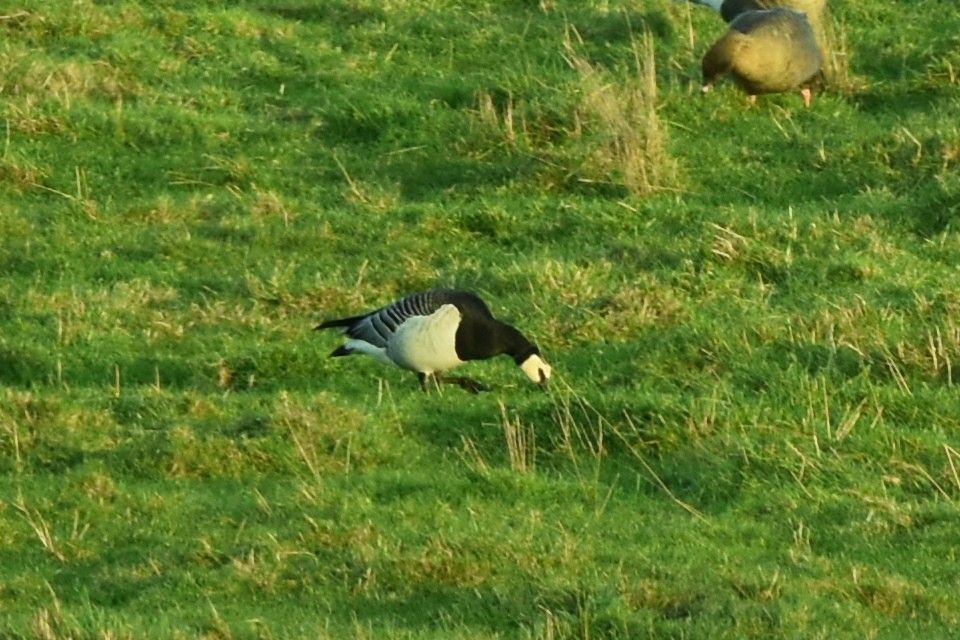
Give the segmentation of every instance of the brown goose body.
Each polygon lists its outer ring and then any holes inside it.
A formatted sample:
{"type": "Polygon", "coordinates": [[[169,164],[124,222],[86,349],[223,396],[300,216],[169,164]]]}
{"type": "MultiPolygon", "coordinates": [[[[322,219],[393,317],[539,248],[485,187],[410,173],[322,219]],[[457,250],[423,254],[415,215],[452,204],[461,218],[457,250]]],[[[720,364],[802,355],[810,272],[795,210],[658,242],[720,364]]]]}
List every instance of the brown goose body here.
{"type": "Polygon", "coordinates": [[[702,60],[703,78],[702,92],[707,92],[722,76],[729,74],[735,83],[753,98],[758,94],[777,93],[800,89],[807,107],[810,102],[809,84],[821,73],[822,55],[813,30],[805,15],[790,9],[776,8],[744,12],[731,21],[729,30],[707,51],[702,60]]]}
{"type": "Polygon", "coordinates": [[[810,23],[816,25],[826,12],[827,0],[690,0],[695,3],[710,6],[716,10],[727,23],[731,22],[739,15],[748,11],[782,8],[795,10],[806,14],[810,23]]]}

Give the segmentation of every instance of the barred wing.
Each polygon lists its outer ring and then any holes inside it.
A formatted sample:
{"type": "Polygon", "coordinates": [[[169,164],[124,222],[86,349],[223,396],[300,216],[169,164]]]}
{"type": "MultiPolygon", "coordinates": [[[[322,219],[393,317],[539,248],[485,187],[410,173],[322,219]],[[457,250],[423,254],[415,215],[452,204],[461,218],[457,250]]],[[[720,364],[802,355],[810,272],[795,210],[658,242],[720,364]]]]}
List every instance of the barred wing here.
{"type": "Polygon", "coordinates": [[[434,313],[442,306],[453,302],[444,290],[433,290],[412,294],[361,317],[346,329],[346,334],[354,339],[362,340],[380,348],[385,348],[393,335],[402,324],[410,318],[418,316],[428,316],[434,313]]]}

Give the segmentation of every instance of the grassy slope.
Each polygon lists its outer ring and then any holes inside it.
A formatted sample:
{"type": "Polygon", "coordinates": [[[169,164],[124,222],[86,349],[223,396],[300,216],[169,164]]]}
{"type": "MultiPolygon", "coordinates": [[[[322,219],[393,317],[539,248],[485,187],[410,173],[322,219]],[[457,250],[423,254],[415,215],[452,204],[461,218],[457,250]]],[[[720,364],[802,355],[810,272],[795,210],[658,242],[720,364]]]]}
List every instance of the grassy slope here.
{"type": "Polygon", "coordinates": [[[836,12],[848,35],[852,69],[866,84],[853,97],[827,93],[805,112],[794,95],[763,98],[753,110],[729,85],[706,99],[696,98],[697,54],[723,27],[714,15],[682,5],[560,2],[548,13],[532,2],[145,3],[38,2],[1,20],[0,67],[7,133],[0,164],[0,574],[0,624],[5,635],[60,637],[547,637],[946,637],[957,621],[957,361],[960,355],[956,168],[960,143],[955,10],[947,0],[918,2],[910,21],[895,21],[876,3],[844,3],[836,12]],[[510,361],[472,364],[472,373],[499,386],[492,395],[421,397],[412,376],[367,362],[326,360],[336,338],[309,332],[316,318],[381,303],[407,291],[437,284],[475,288],[543,345],[559,376],[551,397],[527,387],[510,361]],[[646,26],[655,37],[661,116],[678,172],[668,189],[643,199],[631,195],[599,153],[610,141],[583,113],[584,81],[564,59],[565,37],[616,86],[636,82],[631,36],[646,26]]]}

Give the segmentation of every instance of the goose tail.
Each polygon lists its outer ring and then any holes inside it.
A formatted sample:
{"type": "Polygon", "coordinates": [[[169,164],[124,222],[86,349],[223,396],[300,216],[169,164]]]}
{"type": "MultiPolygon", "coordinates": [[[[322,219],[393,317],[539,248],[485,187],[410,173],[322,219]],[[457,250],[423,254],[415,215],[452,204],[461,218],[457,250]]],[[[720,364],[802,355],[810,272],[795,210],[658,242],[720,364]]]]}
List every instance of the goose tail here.
{"type": "Polygon", "coordinates": [[[330,319],[322,321],[322,322],[314,327],[314,330],[320,330],[330,328],[348,328],[364,318],[366,315],[361,315],[352,317],[337,319],[330,319]]]}

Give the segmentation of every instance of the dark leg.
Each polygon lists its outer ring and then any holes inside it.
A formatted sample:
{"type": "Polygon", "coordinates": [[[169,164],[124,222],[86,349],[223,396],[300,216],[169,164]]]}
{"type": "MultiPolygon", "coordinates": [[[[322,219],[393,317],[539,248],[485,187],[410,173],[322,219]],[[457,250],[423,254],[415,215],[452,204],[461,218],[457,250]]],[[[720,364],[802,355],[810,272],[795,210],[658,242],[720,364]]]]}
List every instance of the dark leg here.
{"type": "Polygon", "coordinates": [[[431,375],[423,372],[418,372],[417,374],[420,384],[422,390],[425,394],[429,394],[429,386],[431,375]]]}
{"type": "Polygon", "coordinates": [[[477,380],[467,377],[462,376],[444,377],[437,376],[438,384],[443,383],[449,383],[456,384],[470,393],[476,394],[485,391],[491,391],[492,388],[477,380]]]}

